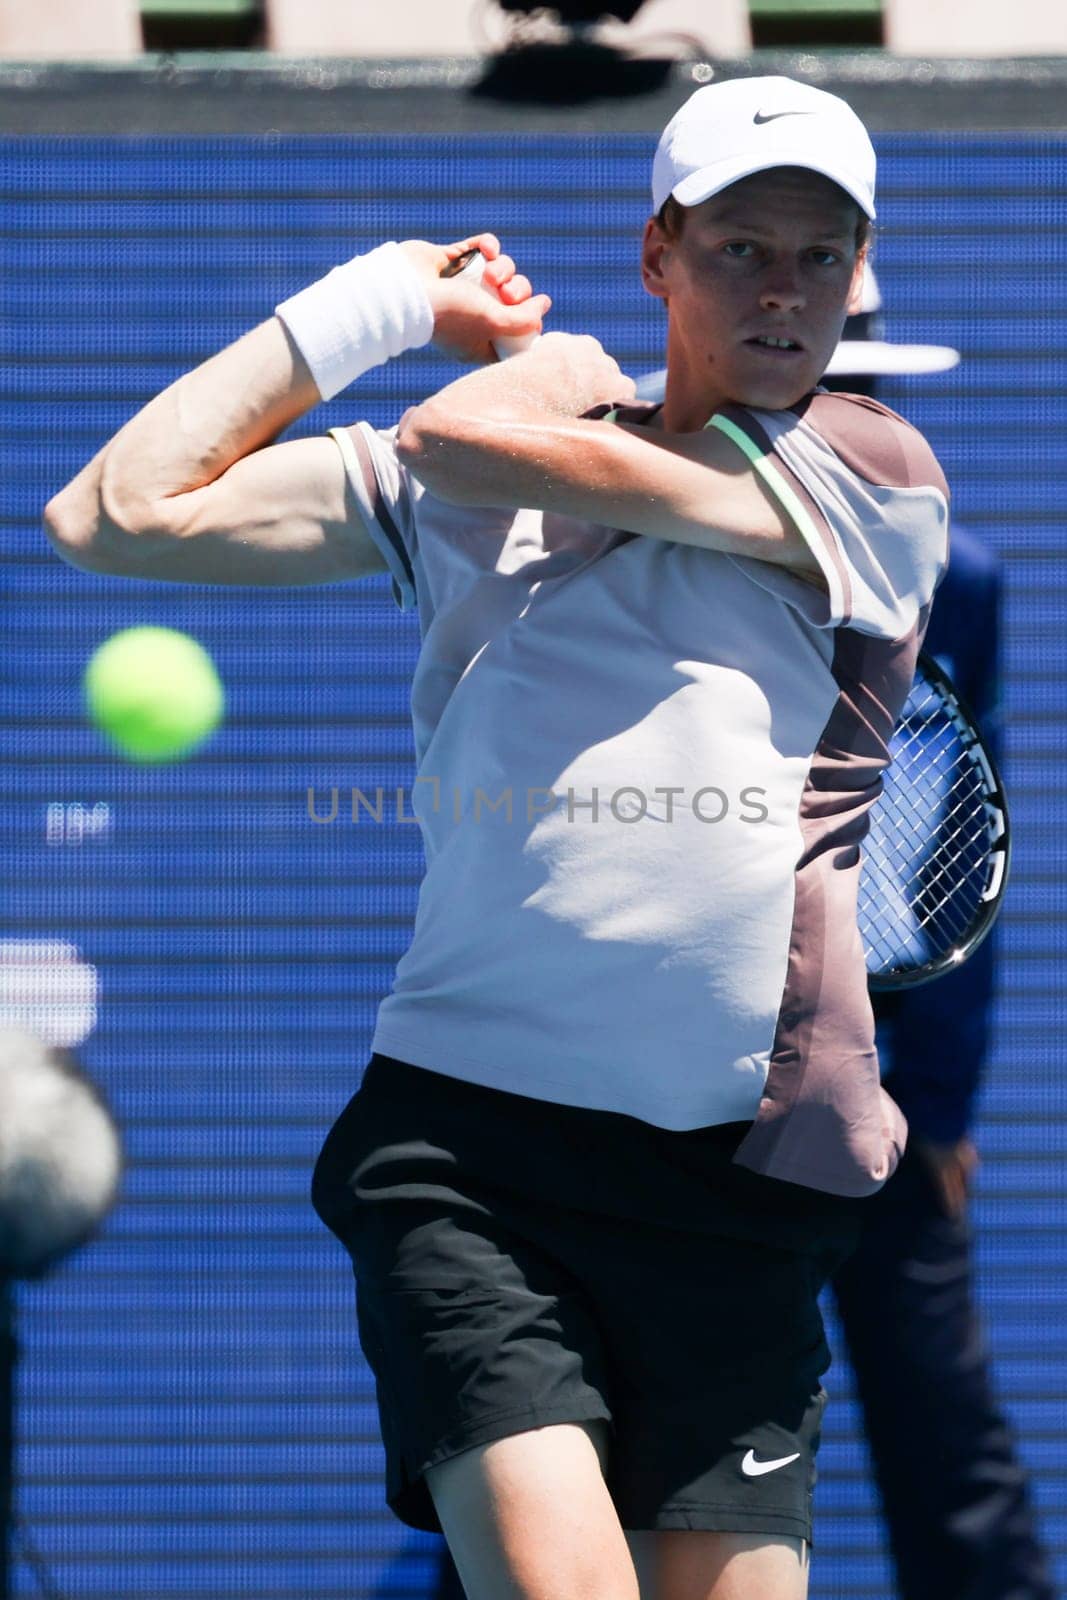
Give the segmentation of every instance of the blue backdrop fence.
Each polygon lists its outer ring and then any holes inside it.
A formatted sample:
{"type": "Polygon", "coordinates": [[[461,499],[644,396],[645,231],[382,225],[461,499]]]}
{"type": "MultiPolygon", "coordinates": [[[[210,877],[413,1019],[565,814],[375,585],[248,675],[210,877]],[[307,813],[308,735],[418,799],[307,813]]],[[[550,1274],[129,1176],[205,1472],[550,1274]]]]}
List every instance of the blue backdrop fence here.
{"type": "MultiPolygon", "coordinates": [[[[347,256],[389,237],[453,238],[489,226],[554,303],[553,326],[595,333],[634,377],[662,364],[660,309],[641,291],[636,261],[654,136],[0,139],[2,567],[5,866],[0,928],[0,982],[33,957],[44,1006],[75,959],[96,969],[97,1019],[80,1052],[119,1116],[130,1158],[122,1200],[101,1239],[45,1282],[22,1290],[18,1506],[68,1597],[340,1600],[425,1594],[439,1541],[403,1528],[385,1508],[373,1382],[357,1348],[348,1264],[308,1206],[309,1171],[325,1130],[360,1081],[378,1003],[409,937],[422,861],[417,827],[346,821],[347,791],[409,788],[413,775],[407,684],[418,650],[418,616],[395,611],[386,578],[311,589],[211,588],[89,576],[63,565],[40,533],[40,508],[133,412],[180,374],[269,315],[279,300],[347,256]],[[213,652],[230,694],[227,723],[200,755],[173,767],[143,770],[119,762],[83,718],[78,681],[91,649],[114,630],[145,621],[187,629],[213,652]],[[335,824],[309,821],[306,790],[343,795],[335,824]]],[[[1006,564],[1006,772],[1015,802],[1016,870],[1004,921],[997,1040],[976,1133],[984,1158],[975,1205],[981,1291],[1002,1395],[1032,1477],[1041,1530],[1067,1577],[1067,1211],[1062,972],[1065,935],[1062,763],[1067,657],[1067,219],[1062,136],[882,134],[877,267],[895,338],[956,344],[964,357],[954,373],[896,383],[886,398],[928,434],[950,478],[957,510],[1006,564]]],[[[883,1597],[892,1591],[849,1370],[841,1359],[829,1376],[812,1596],[883,1597]]],[[[460,370],[430,351],[379,370],[289,430],[293,437],[364,417],[381,426],[460,370]]],[[[15,1594],[35,1593],[30,1571],[17,1567],[15,1594]]]]}

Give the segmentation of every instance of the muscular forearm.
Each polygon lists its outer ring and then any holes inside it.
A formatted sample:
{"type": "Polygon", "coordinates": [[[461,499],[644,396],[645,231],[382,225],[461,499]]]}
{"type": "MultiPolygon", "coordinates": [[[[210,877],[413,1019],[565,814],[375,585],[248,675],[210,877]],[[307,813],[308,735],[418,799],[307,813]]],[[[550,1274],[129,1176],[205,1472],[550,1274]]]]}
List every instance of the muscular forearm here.
{"type": "MultiPolygon", "coordinates": [[[[317,541],[313,524],[334,521],[336,495],[324,457],[279,446],[284,462],[262,448],[321,399],[330,400],[370,368],[437,337],[442,347],[466,359],[485,359],[492,336],[537,332],[548,300],[530,295],[529,281],[514,274],[514,262],[500,255],[496,237],[487,233],[449,247],[422,241],[390,242],[343,264],[276,307],[276,315],[175,382],[135,415],[44,509],[45,532],[64,559],[89,570],[129,573],[185,570],[189,559],[176,553],[176,546],[221,533],[234,549],[260,537],[268,551],[306,552],[317,541]],[[440,279],[442,266],[472,246],[489,256],[487,273],[508,304],[456,279],[440,279]],[[278,507],[276,467],[306,474],[278,507]]],[[[231,552],[228,570],[239,570],[231,552]]]]}
{"type": "Polygon", "coordinates": [[[552,397],[530,355],[508,362],[509,372],[483,372],[460,380],[403,416],[397,436],[397,453],[414,474],[440,498],[459,504],[547,510],[698,548],[754,557],[789,567],[795,574],[824,589],[826,580],[802,537],[730,440],[714,430],[686,435],[585,419],[568,411],[569,397],[563,388],[552,397]]]}
{"type": "Polygon", "coordinates": [[[352,259],[276,306],[275,315],[171,385],[133,417],[45,511],[45,528],[67,559],[94,570],[138,572],[190,535],[223,527],[237,533],[227,473],[263,447],[321,399],[330,399],[371,367],[431,337],[435,320],[419,270],[394,241],[352,259]]]}
{"type": "Polygon", "coordinates": [[[107,546],[108,539],[169,527],[181,511],[174,500],[183,493],[217,480],[233,463],[267,443],[318,402],[319,393],[305,363],[279,319],[273,316],[174,382],[140,410],[45,508],[45,528],[69,546],[81,543],[107,546]]]}
{"type": "Polygon", "coordinates": [[[439,396],[403,415],[397,433],[397,455],[436,496],[453,504],[510,508],[556,509],[554,502],[566,495],[567,507],[575,516],[592,510],[595,496],[607,492],[613,483],[612,458],[615,440],[604,426],[519,405],[494,408],[493,416],[455,412],[439,396]]]}
{"type": "MultiPolygon", "coordinates": [[[[396,440],[399,456],[436,495],[453,503],[518,508],[559,509],[549,503],[554,493],[562,493],[574,500],[587,488],[594,493],[606,491],[612,480],[611,457],[614,429],[584,420],[585,414],[604,402],[617,403],[632,395],[634,386],[594,338],[549,333],[532,348],[514,358],[463,376],[403,415],[396,440]]],[[[576,504],[570,505],[575,515],[584,514],[576,504]]]]}

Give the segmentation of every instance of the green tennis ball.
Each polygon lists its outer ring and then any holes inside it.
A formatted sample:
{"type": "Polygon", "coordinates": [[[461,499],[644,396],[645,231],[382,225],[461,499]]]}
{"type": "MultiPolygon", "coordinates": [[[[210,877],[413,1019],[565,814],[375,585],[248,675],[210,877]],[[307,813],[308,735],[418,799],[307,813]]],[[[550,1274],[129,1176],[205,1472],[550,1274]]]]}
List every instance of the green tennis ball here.
{"type": "Polygon", "coordinates": [[[84,674],[83,689],[90,717],[128,759],[142,763],[160,763],[186,757],[212,733],[222,717],[226,697],[211,657],[193,638],[179,631],[158,626],[141,626],[120,630],[101,644],[90,658],[84,674]]]}

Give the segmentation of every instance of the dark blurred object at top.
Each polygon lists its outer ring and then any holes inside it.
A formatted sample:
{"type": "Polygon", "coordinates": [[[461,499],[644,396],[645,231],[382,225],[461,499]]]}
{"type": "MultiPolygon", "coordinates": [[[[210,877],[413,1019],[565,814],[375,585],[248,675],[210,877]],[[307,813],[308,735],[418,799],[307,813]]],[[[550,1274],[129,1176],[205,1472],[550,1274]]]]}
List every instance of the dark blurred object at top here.
{"type": "Polygon", "coordinates": [[[547,8],[536,1],[529,3],[525,0],[495,0],[502,11],[530,15],[548,10],[565,26],[590,26],[608,16],[616,18],[625,23],[629,23],[640,9],[645,0],[616,0],[612,3],[604,4],[597,0],[588,0],[587,4],[579,0],[567,0],[562,4],[547,8]]]}
{"type": "Polygon", "coordinates": [[[671,32],[658,36],[666,50],[664,54],[642,54],[622,42],[596,37],[600,24],[631,24],[644,0],[566,0],[551,8],[521,0],[495,0],[497,8],[506,14],[511,35],[503,51],[487,57],[484,74],[469,92],[474,96],[515,103],[568,106],[602,98],[635,96],[660,90],[667,81],[679,56],[705,60],[708,53],[706,43],[692,35],[671,32]]]}

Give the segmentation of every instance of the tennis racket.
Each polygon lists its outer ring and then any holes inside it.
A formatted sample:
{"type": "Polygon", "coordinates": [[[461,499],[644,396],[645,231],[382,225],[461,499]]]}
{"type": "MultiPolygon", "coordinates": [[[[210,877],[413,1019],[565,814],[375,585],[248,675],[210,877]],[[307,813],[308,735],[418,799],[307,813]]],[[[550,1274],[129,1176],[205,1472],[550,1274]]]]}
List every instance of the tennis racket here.
{"type": "MultiPolygon", "coordinates": [[[[883,778],[883,793],[871,809],[869,832],[864,842],[858,900],[858,920],[871,991],[883,992],[918,986],[960,966],[987,936],[1000,909],[1010,863],[1010,833],[1007,803],[996,766],[972,716],[933,657],[923,652],[919,658],[912,686],[890,742],[891,763],[883,778]]],[[[441,276],[470,276],[480,283],[486,260],[477,249],[464,252],[444,269],[441,276]]],[[[659,371],[637,385],[638,398],[662,399],[664,373],[659,371]]],[[[493,344],[501,360],[532,345],[537,335],[493,344]]]]}
{"type": "Polygon", "coordinates": [[[1010,865],[1010,832],[1007,802],[997,768],[971,714],[934,658],[922,651],[910,692],[890,741],[891,763],[883,778],[883,793],[870,810],[870,830],[863,844],[857,912],[871,991],[881,992],[916,987],[960,966],[989,933],[1002,903],[1010,865]]]}

